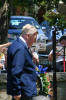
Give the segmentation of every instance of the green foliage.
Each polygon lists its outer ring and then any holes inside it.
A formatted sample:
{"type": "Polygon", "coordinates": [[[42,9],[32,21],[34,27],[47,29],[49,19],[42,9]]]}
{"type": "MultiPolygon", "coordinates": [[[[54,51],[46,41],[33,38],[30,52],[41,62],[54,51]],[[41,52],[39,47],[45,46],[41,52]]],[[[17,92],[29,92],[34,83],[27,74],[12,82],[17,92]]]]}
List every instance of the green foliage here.
{"type": "Polygon", "coordinates": [[[3,4],[2,0],[0,0],[0,9],[3,5],[3,4]]]}
{"type": "Polygon", "coordinates": [[[40,3],[40,6],[46,6],[47,2],[46,0],[42,0],[40,3]]]}
{"type": "Polygon", "coordinates": [[[44,73],[39,76],[42,78],[42,94],[47,96],[49,91],[50,84],[49,77],[48,73],[44,73]]]}
{"type": "Polygon", "coordinates": [[[66,16],[63,15],[62,17],[61,14],[59,20],[58,18],[58,22],[57,27],[58,25],[60,29],[66,28],[66,16]]]}
{"type": "Polygon", "coordinates": [[[3,7],[3,6],[5,2],[6,1],[7,3],[7,0],[1,0],[0,1],[0,8],[3,7]]]}
{"type": "Polygon", "coordinates": [[[66,0],[62,0],[65,4],[66,4],[66,0]]]}
{"type": "Polygon", "coordinates": [[[56,13],[51,11],[47,11],[45,14],[44,16],[43,14],[43,18],[49,22],[50,26],[59,26],[57,27],[62,28],[66,27],[66,16],[62,15],[61,17],[61,14],[57,12],[56,13]]]}
{"type": "Polygon", "coordinates": [[[0,0],[0,8],[2,6],[2,2],[0,0]]]}
{"type": "Polygon", "coordinates": [[[12,4],[16,7],[20,6],[25,7],[29,7],[33,2],[33,0],[13,0],[12,4]]]}
{"type": "Polygon", "coordinates": [[[48,10],[54,7],[55,6],[56,8],[59,2],[59,0],[37,0],[37,4],[41,6],[47,7],[48,10]]]}
{"type": "Polygon", "coordinates": [[[54,26],[57,20],[58,17],[59,19],[59,14],[53,13],[55,12],[48,11],[44,14],[46,15],[43,15],[44,19],[48,21],[52,27],[53,24],[54,26]]]}

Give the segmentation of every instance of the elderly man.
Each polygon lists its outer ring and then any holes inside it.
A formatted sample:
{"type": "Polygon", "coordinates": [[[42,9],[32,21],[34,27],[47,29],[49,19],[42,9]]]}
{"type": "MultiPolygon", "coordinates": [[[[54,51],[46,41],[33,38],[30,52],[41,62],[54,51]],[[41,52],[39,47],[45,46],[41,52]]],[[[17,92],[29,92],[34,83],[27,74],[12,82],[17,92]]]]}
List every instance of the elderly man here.
{"type": "Polygon", "coordinates": [[[11,100],[32,100],[32,96],[33,97],[37,95],[36,85],[36,82],[37,76],[35,72],[35,67],[33,62],[31,53],[30,53],[28,48],[30,48],[35,41],[36,43],[37,33],[38,33],[36,28],[33,26],[29,24],[25,25],[22,29],[22,33],[20,37],[16,39],[8,49],[7,56],[8,54],[7,59],[7,66],[8,64],[7,71],[7,94],[12,95],[13,99],[11,100]]]}
{"type": "MultiPolygon", "coordinates": [[[[37,96],[37,92],[36,83],[37,77],[35,69],[35,64],[34,64],[32,59],[32,55],[29,51],[30,46],[31,47],[34,42],[36,42],[37,34],[38,33],[36,28],[33,26],[29,24],[27,24],[23,27],[21,36],[15,40],[12,44],[8,49],[7,56],[7,66],[8,64],[7,71],[7,93],[8,95],[12,95],[13,99],[12,97],[12,100],[45,100],[45,98],[42,99],[41,95],[40,97],[37,96]]],[[[47,100],[49,100],[48,98],[47,100]]]]}

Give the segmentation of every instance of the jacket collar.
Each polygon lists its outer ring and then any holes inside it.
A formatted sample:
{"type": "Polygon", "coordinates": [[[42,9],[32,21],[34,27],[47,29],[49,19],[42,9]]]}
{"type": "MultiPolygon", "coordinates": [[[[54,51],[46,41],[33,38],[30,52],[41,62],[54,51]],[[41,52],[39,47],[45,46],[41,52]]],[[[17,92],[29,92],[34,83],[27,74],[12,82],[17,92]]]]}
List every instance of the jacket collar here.
{"type": "Polygon", "coordinates": [[[17,40],[19,43],[20,41],[20,44],[24,46],[27,51],[28,51],[31,56],[32,56],[31,52],[30,52],[28,47],[27,46],[25,42],[18,37],[17,40]]]}
{"type": "Polygon", "coordinates": [[[24,42],[27,47],[28,48],[27,44],[24,38],[20,36],[19,38],[24,42]]]}

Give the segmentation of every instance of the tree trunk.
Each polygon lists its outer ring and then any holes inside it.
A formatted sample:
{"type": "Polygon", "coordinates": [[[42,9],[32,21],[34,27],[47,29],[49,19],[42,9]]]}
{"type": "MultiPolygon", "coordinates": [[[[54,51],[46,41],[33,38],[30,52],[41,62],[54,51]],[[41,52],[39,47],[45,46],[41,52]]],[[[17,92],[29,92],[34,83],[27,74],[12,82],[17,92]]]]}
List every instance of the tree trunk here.
{"type": "Polygon", "coordinates": [[[8,37],[8,5],[6,1],[5,2],[4,0],[3,5],[0,9],[0,44],[3,43],[7,42],[8,40],[7,35],[8,37]]]}

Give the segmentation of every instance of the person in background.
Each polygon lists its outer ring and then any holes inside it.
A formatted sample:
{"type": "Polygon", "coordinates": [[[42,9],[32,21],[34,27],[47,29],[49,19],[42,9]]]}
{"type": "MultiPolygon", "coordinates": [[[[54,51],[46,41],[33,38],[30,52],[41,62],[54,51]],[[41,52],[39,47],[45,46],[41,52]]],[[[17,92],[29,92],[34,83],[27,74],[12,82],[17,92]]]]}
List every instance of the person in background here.
{"type": "Polygon", "coordinates": [[[39,56],[37,52],[34,52],[32,53],[33,57],[33,62],[36,64],[40,63],[39,62],[39,56]]]}
{"type": "MultiPolygon", "coordinates": [[[[61,54],[58,52],[56,52],[56,71],[59,71],[60,70],[60,66],[58,65],[60,60],[61,60],[61,54]]],[[[51,50],[49,54],[48,59],[51,63],[52,66],[53,56],[53,50],[51,50]]],[[[53,71],[53,65],[51,68],[51,71],[53,71]]],[[[56,50],[58,49],[57,47],[56,50]]],[[[61,68],[62,68],[62,67],[61,66],[61,68]]]]}
{"type": "Polygon", "coordinates": [[[33,52],[32,54],[33,58],[33,61],[35,65],[35,70],[38,71],[39,71],[38,64],[39,66],[39,54],[37,52],[33,52]]]}
{"type": "MultiPolygon", "coordinates": [[[[5,51],[7,51],[7,47],[12,44],[10,43],[12,42],[7,42],[9,43],[1,44],[0,47],[0,63],[1,61],[1,57],[2,59],[1,55],[4,55],[5,58],[5,51]]],[[[3,67],[3,64],[1,62],[0,64],[0,69],[4,68],[3,67]]]]}
{"type": "MultiPolygon", "coordinates": [[[[63,72],[64,70],[64,46],[66,46],[66,34],[63,34],[59,40],[59,43],[57,45],[59,46],[56,46],[56,71],[59,72],[63,72]]],[[[51,63],[53,60],[53,50],[51,50],[48,57],[48,59],[51,63]]],[[[65,56],[65,63],[66,61],[66,55],[65,56]]],[[[66,54],[66,50],[65,53],[66,54]]]]}
{"type": "Polygon", "coordinates": [[[0,62],[0,69],[4,68],[3,67],[3,66],[0,62]]]}
{"type": "Polygon", "coordinates": [[[4,48],[9,47],[7,46],[11,45],[11,42],[7,42],[9,43],[1,44],[0,47],[0,51],[4,48]]]}

